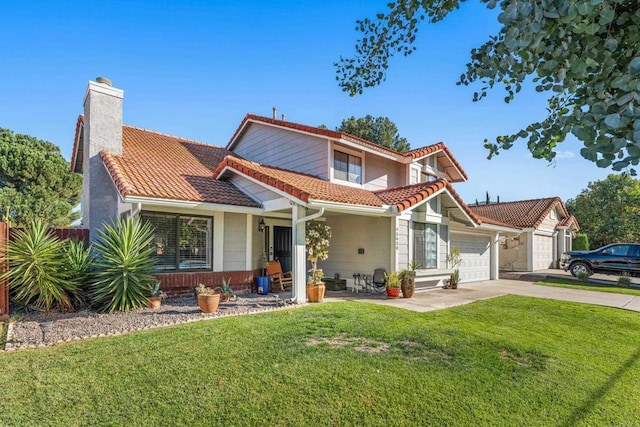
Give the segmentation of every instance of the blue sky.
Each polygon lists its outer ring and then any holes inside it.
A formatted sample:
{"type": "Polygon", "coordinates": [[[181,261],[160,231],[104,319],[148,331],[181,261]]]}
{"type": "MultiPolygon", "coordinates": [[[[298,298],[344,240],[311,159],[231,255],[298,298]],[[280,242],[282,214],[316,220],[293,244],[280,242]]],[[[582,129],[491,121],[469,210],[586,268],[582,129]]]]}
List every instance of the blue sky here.
{"type": "Polygon", "coordinates": [[[504,201],[557,196],[567,199],[576,196],[589,182],[604,179],[611,171],[598,168],[579,156],[580,144],[575,139],[561,144],[555,166],[532,158],[523,143],[489,161],[482,140],[515,131],[545,116],[545,99],[528,86],[510,105],[503,104],[504,93],[497,89],[478,104],[471,101],[474,88],[454,85],[469,59],[470,51],[499,30],[494,12],[471,0],[439,24],[422,26],[415,54],[392,59],[386,83],[353,98],[342,92],[335,81],[334,61],[353,53],[356,39],[355,21],[384,10],[387,1],[351,1],[325,0],[321,2],[262,1],[31,1],[27,2],[0,0],[0,51],[3,57],[0,73],[0,126],[48,140],[60,146],[64,157],[70,159],[77,116],[82,113],[82,100],[88,81],[102,75],[111,79],[114,86],[124,90],[124,123],[224,147],[246,113],[270,116],[274,106],[291,121],[312,125],[324,124],[333,129],[349,116],[389,116],[414,148],[444,140],[469,176],[469,181],[455,186],[465,201],[484,200],[486,191],[504,201]]]}

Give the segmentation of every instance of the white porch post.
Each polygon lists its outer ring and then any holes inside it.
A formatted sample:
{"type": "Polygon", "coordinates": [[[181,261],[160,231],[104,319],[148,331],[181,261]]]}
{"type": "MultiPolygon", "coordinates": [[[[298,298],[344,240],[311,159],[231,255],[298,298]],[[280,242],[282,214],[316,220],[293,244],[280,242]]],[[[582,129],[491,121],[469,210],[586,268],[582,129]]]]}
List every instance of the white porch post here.
{"type": "Polygon", "coordinates": [[[246,221],[246,245],[245,252],[246,250],[245,257],[245,270],[249,271],[253,269],[253,258],[252,260],[253,252],[253,214],[247,214],[246,221]]]}
{"type": "Polygon", "coordinates": [[[391,227],[390,234],[391,238],[390,243],[391,247],[390,254],[390,269],[393,270],[398,271],[398,254],[399,248],[398,235],[398,231],[399,223],[398,225],[399,217],[392,217],[390,223],[391,227]]]}
{"type": "Polygon", "coordinates": [[[535,235],[533,231],[531,231],[527,233],[527,271],[533,271],[534,267],[534,241],[535,235]]]}
{"type": "Polygon", "coordinates": [[[224,270],[224,212],[220,211],[215,213],[214,218],[214,227],[213,225],[214,234],[213,238],[214,242],[213,267],[213,271],[219,272],[224,270]]]}
{"type": "Polygon", "coordinates": [[[490,280],[497,280],[499,277],[499,233],[497,232],[492,234],[491,238],[490,249],[490,280]]]}
{"type": "Polygon", "coordinates": [[[292,254],[293,286],[296,299],[296,303],[305,303],[307,298],[306,293],[306,253],[305,240],[306,224],[304,221],[297,223],[299,218],[305,218],[305,209],[295,203],[292,207],[292,245],[293,249],[292,254]]]}

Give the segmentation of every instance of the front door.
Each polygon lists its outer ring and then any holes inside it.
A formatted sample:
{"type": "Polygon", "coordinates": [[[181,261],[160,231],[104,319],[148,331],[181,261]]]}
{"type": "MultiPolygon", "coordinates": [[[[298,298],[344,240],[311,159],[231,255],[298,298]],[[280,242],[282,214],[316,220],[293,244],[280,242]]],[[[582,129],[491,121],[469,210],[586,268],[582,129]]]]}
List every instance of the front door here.
{"type": "Polygon", "coordinates": [[[287,272],[292,271],[292,228],[288,227],[274,226],[274,235],[273,239],[274,247],[274,259],[280,261],[283,272],[287,272]]]}

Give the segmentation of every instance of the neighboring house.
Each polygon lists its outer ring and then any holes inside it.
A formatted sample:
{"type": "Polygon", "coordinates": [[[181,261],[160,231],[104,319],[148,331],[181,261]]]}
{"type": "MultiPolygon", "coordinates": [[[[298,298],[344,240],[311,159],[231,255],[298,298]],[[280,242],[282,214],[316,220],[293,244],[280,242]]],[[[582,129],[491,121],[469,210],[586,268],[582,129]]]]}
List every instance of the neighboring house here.
{"type": "Polygon", "coordinates": [[[352,135],[254,115],[246,115],[225,149],[122,124],[123,91],[112,87],[106,78],[89,83],[84,102],[84,115],[78,118],[71,168],[85,177],[82,198],[83,223],[94,240],[103,223],[119,216],[138,215],[155,226],[154,242],[163,289],[175,293],[192,289],[198,282],[218,281],[229,276],[235,286],[249,286],[266,259],[279,259],[285,269],[294,272],[294,298],[304,302],[307,265],[305,253],[305,224],[311,220],[326,221],[333,233],[328,259],[319,264],[328,278],[338,274],[351,282],[354,273],[371,275],[375,269],[401,270],[413,260],[419,261],[418,280],[423,286],[436,285],[449,276],[448,252],[452,246],[460,246],[463,262],[460,268],[462,281],[497,279],[499,241],[519,235],[519,227],[474,213],[460,198],[451,184],[467,180],[465,172],[442,142],[401,154],[352,135]]]}
{"type": "Polygon", "coordinates": [[[560,197],[548,198],[471,206],[470,209],[476,214],[502,222],[523,230],[520,236],[505,237],[500,240],[499,263],[501,270],[510,271],[532,271],[553,268],[558,268],[556,264],[562,253],[571,250],[572,239],[579,230],[579,225],[575,217],[569,214],[560,197]]]}

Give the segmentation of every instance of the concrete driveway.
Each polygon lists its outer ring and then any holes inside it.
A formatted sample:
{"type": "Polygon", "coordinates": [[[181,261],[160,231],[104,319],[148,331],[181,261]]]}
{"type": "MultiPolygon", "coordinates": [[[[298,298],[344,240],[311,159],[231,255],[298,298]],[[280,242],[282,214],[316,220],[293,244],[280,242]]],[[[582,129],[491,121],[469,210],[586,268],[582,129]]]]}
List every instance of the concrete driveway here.
{"type": "Polygon", "coordinates": [[[419,312],[425,312],[457,306],[509,294],[574,302],[604,306],[617,308],[640,312],[640,297],[630,295],[536,285],[529,282],[513,280],[493,280],[459,285],[458,289],[454,290],[446,289],[435,289],[416,292],[412,298],[387,299],[385,295],[365,294],[366,293],[328,292],[325,296],[325,301],[334,301],[345,300],[369,302],[377,304],[393,306],[419,312]]]}

